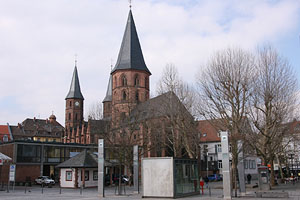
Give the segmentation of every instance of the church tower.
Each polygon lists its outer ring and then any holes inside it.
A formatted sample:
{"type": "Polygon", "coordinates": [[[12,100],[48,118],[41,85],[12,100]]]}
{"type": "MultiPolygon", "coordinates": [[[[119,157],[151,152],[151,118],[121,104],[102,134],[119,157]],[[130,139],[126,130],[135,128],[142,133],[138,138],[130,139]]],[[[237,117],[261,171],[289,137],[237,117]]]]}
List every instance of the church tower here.
{"type": "Polygon", "coordinates": [[[117,63],[111,73],[111,89],[110,88],[110,83],[108,86],[108,90],[111,90],[111,96],[112,94],[111,107],[112,119],[113,121],[117,120],[117,121],[129,115],[130,111],[139,103],[147,101],[149,98],[149,78],[151,74],[146,65],[144,60],[133,17],[132,12],[130,9],[128,16],[126,27],[118,57],[117,63]]]}
{"type": "Polygon", "coordinates": [[[77,69],[76,63],[75,66],[72,78],[70,89],[65,99],[66,100],[65,115],[65,127],[67,135],[66,134],[69,143],[70,142],[74,134],[77,130],[76,129],[81,127],[83,119],[83,114],[84,98],[81,92],[80,87],[77,69]]]}

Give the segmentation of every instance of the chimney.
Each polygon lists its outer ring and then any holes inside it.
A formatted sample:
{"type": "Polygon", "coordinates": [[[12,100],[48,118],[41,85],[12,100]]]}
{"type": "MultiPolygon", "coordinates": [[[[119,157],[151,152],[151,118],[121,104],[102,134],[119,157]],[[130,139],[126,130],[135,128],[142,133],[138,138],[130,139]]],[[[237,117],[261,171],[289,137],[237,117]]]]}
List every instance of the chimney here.
{"type": "Polygon", "coordinates": [[[49,121],[47,117],[46,122],[47,125],[49,121]]]}
{"type": "Polygon", "coordinates": [[[18,123],[18,128],[21,129],[22,127],[20,123],[18,123]]]}
{"type": "Polygon", "coordinates": [[[34,116],[33,121],[36,122],[36,117],[35,118],[34,116]]]}

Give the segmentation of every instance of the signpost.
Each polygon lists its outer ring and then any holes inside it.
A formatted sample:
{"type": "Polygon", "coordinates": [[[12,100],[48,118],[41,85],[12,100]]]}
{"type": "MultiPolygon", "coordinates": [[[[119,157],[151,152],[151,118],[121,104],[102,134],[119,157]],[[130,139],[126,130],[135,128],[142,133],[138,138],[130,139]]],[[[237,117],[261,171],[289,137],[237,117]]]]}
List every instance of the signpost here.
{"type": "Polygon", "coordinates": [[[138,145],[135,145],[133,148],[133,168],[134,170],[133,175],[134,191],[137,191],[139,194],[139,168],[138,163],[139,165],[138,160],[138,145]]]}
{"type": "Polygon", "coordinates": [[[104,197],[104,141],[103,139],[99,139],[98,142],[98,193],[99,197],[104,197]]]}
{"type": "Polygon", "coordinates": [[[228,137],[228,133],[224,131],[225,132],[221,132],[221,137],[222,155],[222,163],[223,171],[222,169],[223,175],[223,198],[226,200],[231,200],[231,188],[230,171],[229,158],[228,137]]]}
{"type": "Polygon", "coordinates": [[[9,176],[9,180],[10,182],[14,182],[15,180],[15,173],[16,165],[15,164],[11,164],[10,167],[9,176]]]}

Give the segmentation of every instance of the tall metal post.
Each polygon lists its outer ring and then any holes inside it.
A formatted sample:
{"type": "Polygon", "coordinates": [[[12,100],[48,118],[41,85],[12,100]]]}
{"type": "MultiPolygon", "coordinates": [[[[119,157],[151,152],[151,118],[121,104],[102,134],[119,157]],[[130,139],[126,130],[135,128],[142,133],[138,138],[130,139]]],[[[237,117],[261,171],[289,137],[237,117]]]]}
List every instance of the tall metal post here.
{"type": "Polygon", "coordinates": [[[104,141],[103,139],[99,139],[98,142],[98,193],[99,197],[104,197],[104,141]]]}
{"type": "Polygon", "coordinates": [[[228,134],[225,130],[224,132],[221,132],[221,137],[222,155],[222,160],[223,184],[223,196],[225,200],[231,200],[231,187],[230,172],[229,157],[228,138],[228,134]]]}
{"type": "Polygon", "coordinates": [[[139,194],[139,166],[138,151],[138,145],[135,145],[133,148],[133,165],[134,169],[133,178],[134,187],[134,191],[137,191],[139,194]]]}

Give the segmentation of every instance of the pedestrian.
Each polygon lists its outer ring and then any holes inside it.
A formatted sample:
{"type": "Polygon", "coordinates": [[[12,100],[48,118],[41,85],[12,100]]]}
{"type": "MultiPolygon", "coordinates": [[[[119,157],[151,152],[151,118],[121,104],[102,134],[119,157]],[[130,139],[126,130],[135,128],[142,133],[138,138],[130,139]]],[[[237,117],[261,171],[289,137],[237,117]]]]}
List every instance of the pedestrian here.
{"type": "Polygon", "coordinates": [[[209,180],[207,176],[203,178],[205,179],[204,180],[206,187],[207,188],[208,188],[208,184],[209,180]]]}
{"type": "Polygon", "coordinates": [[[248,184],[251,184],[251,178],[252,178],[251,174],[248,174],[247,177],[248,184]]]}

